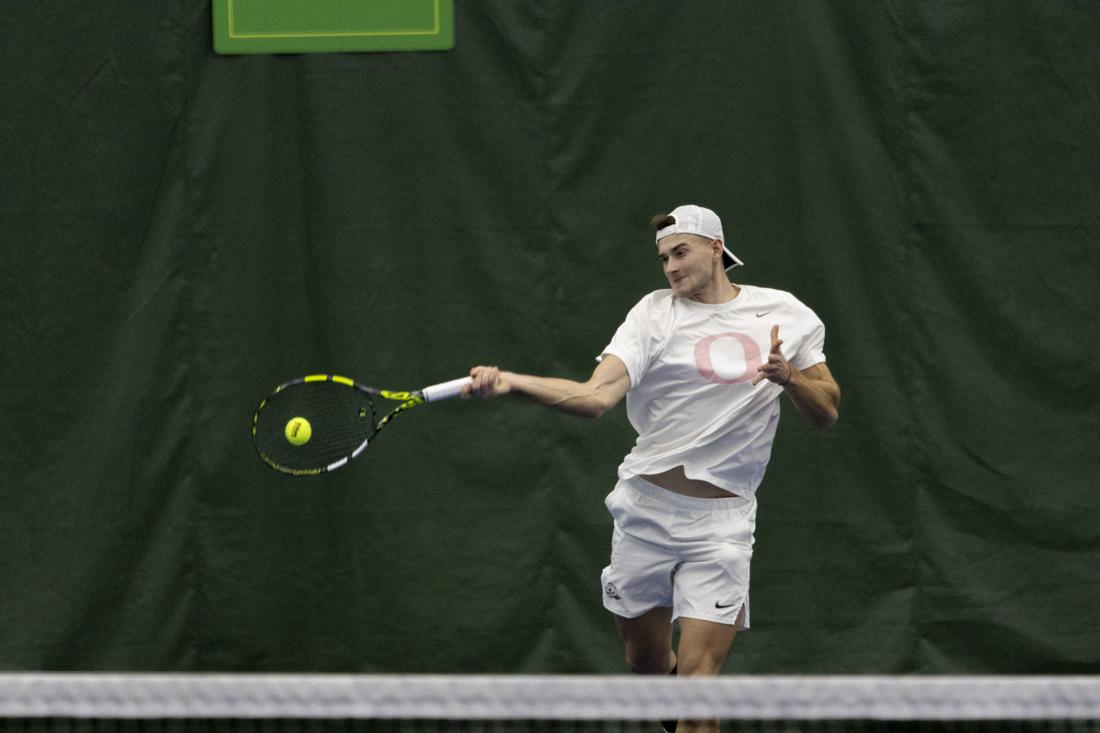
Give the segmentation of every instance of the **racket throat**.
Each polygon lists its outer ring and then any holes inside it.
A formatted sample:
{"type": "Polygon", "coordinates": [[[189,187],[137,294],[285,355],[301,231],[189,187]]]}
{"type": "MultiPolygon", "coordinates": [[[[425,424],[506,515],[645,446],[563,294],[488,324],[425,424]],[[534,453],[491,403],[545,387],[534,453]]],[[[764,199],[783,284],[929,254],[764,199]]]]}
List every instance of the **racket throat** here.
{"type": "Polygon", "coordinates": [[[410,406],[423,403],[423,398],[421,394],[417,392],[403,391],[399,391],[379,390],[378,394],[382,397],[386,399],[403,403],[401,407],[405,408],[405,403],[413,403],[407,406],[410,406]]]}

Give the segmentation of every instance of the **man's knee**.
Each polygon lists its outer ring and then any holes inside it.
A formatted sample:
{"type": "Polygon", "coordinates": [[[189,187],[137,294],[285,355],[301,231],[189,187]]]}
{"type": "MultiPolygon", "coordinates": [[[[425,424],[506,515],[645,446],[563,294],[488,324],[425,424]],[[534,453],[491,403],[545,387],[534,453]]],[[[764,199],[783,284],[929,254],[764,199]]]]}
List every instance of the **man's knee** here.
{"type": "Polygon", "coordinates": [[[719,675],[725,662],[727,655],[724,650],[694,649],[688,651],[681,648],[678,655],[677,664],[677,675],[682,677],[703,676],[715,676],[719,675]]]}
{"type": "Polygon", "coordinates": [[[632,674],[667,674],[673,665],[672,653],[669,646],[628,642],[625,646],[625,659],[627,667],[632,674]]]}
{"type": "Polygon", "coordinates": [[[737,632],[735,626],[692,619],[682,619],[680,643],[678,650],[678,675],[683,676],[714,676],[720,674],[728,656],[733,639],[737,632]]]}

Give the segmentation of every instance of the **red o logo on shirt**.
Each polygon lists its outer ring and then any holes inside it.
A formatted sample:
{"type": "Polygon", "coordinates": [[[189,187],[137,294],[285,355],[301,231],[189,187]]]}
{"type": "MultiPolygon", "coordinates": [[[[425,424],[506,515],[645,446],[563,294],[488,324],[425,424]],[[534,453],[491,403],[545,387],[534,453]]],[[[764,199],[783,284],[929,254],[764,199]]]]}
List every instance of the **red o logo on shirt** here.
{"type": "Polygon", "coordinates": [[[710,336],[699,341],[695,347],[695,363],[700,374],[709,381],[721,384],[731,384],[749,381],[755,376],[757,368],[763,363],[759,346],[751,337],[745,334],[731,332],[710,336]],[[732,378],[720,376],[714,366],[711,354],[711,349],[715,342],[722,339],[736,339],[741,345],[744,356],[744,372],[732,378]]]}

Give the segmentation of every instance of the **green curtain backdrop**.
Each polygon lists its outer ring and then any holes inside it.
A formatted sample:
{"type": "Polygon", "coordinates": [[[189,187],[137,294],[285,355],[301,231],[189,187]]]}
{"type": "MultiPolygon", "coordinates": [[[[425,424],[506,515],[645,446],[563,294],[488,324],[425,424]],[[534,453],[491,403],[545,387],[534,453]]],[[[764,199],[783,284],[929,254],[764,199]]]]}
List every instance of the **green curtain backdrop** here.
{"type": "Polygon", "coordinates": [[[610,521],[601,502],[633,437],[622,408],[592,423],[512,400],[438,403],[403,416],[359,462],[320,480],[286,479],[255,459],[247,432],[255,403],[278,383],[307,372],[335,372],[398,389],[459,377],[477,362],[582,379],[631,304],[664,283],[646,221],[685,201],[714,207],[745,266],[736,279],[793,291],[826,321],[829,364],[845,391],[838,428],[817,433],[786,404],[772,463],[762,488],[752,591],[753,629],[736,640],[729,673],[1063,673],[1100,671],[1100,491],[1100,286],[1100,3],[1089,0],[918,2],[456,0],[453,52],[232,57],[212,53],[209,1],[75,3],[47,0],[6,6],[0,26],[0,669],[436,672],[625,672],[617,635],[600,602],[599,569],[607,562],[610,521]]]}

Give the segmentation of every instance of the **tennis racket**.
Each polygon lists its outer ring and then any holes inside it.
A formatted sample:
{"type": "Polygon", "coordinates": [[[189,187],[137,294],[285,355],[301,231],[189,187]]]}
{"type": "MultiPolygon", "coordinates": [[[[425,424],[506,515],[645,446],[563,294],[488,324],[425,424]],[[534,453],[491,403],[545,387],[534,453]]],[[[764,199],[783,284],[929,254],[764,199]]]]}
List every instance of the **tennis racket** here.
{"type": "Polygon", "coordinates": [[[289,475],[315,475],[338,469],[360,455],[379,432],[396,416],[418,405],[455,397],[470,380],[468,376],[413,391],[395,391],[373,388],[341,376],[320,374],[303,377],[278,386],[269,397],[260,402],[252,420],[252,439],[260,458],[273,469],[289,475]],[[399,403],[389,413],[379,419],[375,404],[376,397],[399,403]]]}

